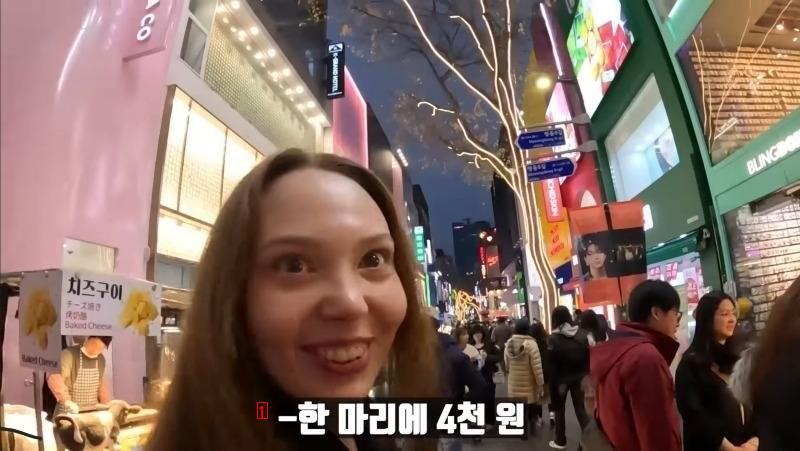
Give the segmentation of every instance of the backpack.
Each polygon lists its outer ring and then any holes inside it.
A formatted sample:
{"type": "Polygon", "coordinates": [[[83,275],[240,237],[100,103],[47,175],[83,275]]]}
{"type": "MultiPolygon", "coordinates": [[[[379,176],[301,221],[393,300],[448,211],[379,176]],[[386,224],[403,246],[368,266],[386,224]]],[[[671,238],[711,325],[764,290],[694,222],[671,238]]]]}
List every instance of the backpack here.
{"type": "Polygon", "coordinates": [[[580,331],[573,337],[568,337],[558,333],[553,334],[550,338],[551,342],[549,353],[552,369],[557,377],[568,376],[582,376],[589,372],[589,345],[587,336],[584,331],[580,331]]]}

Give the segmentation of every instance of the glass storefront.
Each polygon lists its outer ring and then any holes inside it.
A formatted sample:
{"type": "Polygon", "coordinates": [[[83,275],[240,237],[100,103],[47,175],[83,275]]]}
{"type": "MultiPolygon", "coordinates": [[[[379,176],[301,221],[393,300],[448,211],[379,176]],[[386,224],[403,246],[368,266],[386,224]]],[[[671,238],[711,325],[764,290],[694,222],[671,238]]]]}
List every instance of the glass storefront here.
{"type": "Polygon", "coordinates": [[[679,158],[666,110],[654,76],[651,75],[607,137],[605,143],[617,200],[623,201],[632,199],[678,164],[679,158]]]}
{"type": "Polygon", "coordinates": [[[692,34],[681,48],[678,57],[691,90],[695,106],[699,115],[711,160],[715,165],[786,117],[800,105],[800,7],[787,0],[750,1],[746,0],[716,0],[710,7],[692,34]]]}
{"type": "Polygon", "coordinates": [[[756,329],[763,329],[773,303],[800,274],[800,199],[797,195],[800,190],[800,184],[796,184],[768,197],[741,207],[724,215],[725,225],[730,239],[738,298],[748,298],[752,303],[756,329]]]}

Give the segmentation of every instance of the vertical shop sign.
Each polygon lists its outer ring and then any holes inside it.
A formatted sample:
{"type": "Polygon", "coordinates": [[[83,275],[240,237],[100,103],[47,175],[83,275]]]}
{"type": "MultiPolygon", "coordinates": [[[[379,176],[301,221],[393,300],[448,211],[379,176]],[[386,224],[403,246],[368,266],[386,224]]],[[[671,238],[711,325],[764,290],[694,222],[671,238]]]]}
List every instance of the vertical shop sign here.
{"type": "Polygon", "coordinates": [[[487,246],[485,254],[485,262],[487,270],[487,277],[493,278],[500,277],[501,275],[499,260],[498,246],[487,246]]]}
{"type": "Polygon", "coordinates": [[[425,263],[426,259],[426,250],[424,236],[424,228],[421,226],[415,226],[413,231],[414,237],[416,258],[417,262],[421,263],[425,263]]]}
{"type": "Polygon", "coordinates": [[[137,58],[159,52],[166,49],[170,29],[175,25],[172,17],[176,9],[176,0],[131,0],[124,3],[128,9],[125,13],[131,28],[126,33],[127,46],[123,53],[123,61],[130,61],[137,58]]]}
{"type": "Polygon", "coordinates": [[[344,43],[340,43],[328,44],[328,61],[326,87],[327,98],[332,99],[344,97],[345,93],[344,73],[345,59],[345,48],[344,43]]]}
{"type": "Polygon", "coordinates": [[[59,271],[43,271],[24,274],[21,280],[19,302],[19,340],[20,366],[48,372],[57,371],[60,366],[61,340],[60,325],[58,321],[60,310],[61,275],[59,271]]]}
{"type": "Polygon", "coordinates": [[[557,179],[548,179],[541,182],[544,196],[544,201],[546,214],[548,222],[558,222],[564,220],[564,211],[560,189],[560,185],[557,179]]]}

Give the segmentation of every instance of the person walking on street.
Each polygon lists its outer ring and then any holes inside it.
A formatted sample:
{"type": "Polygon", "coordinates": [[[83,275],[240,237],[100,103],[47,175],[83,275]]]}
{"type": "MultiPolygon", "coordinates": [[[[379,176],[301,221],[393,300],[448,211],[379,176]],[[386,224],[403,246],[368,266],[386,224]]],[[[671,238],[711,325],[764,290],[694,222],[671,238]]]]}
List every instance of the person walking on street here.
{"type": "Polygon", "coordinates": [[[514,333],[507,343],[504,358],[508,372],[508,380],[507,384],[508,396],[514,398],[522,398],[526,400],[531,415],[535,415],[535,406],[544,395],[545,389],[543,367],[539,348],[536,342],[530,334],[530,326],[527,319],[520,319],[515,322],[514,333]]]}
{"type": "Polygon", "coordinates": [[[674,358],[679,346],[676,336],[681,315],[679,294],[667,282],[648,280],[636,286],[629,296],[628,307],[628,316],[631,322],[620,324],[610,341],[601,343],[591,349],[591,378],[595,386],[597,401],[595,415],[598,425],[616,451],[681,451],[681,432],[677,413],[674,404],[674,385],[669,366],[674,358]]]}
{"type": "Polygon", "coordinates": [[[587,335],[590,346],[594,346],[595,344],[606,340],[607,338],[605,328],[601,326],[599,316],[592,310],[587,310],[582,312],[578,322],[579,326],[587,335]]]}
{"type": "MultiPolygon", "coordinates": [[[[497,318],[497,324],[491,333],[491,339],[500,349],[502,356],[505,349],[506,343],[511,337],[513,335],[513,331],[507,323],[507,318],[501,316],[497,318]]],[[[501,359],[501,366],[504,374],[507,373],[504,360],[501,359]]]]}
{"type": "MultiPolygon", "coordinates": [[[[439,325],[441,325],[435,317],[431,319],[439,339],[440,363],[440,372],[442,379],[442,396],[451,402],[458,403],[467,398],[477,400],[479,395],[486,392],[486,384],[481,374],[470,359],[459,346],[453,336],[438,332],[439,325]]],[[[463,446],[461,438],[448,438],[442,440],[443,451],[461,451],[463,446]]]]}
{"type": "Polygon", "coordinates": [[[550,400],[549,384],[551,372],[550,365],[550,361],[547,348],[547,333],[543,324],[541,321],[535,320],[531,327],[531,335],[536,342],[539,348],[541,357],[545,386],[544,395],[534,407],[537,420],[537,427],[541,427],[543,419],[543,405],[548,404],[549,419],[551,428],[555,428],[555,414],[553,406],[550,400]]]}
{"type": "Polygon", "coordinates": [[[752,406],[757,436],[759,440],[759,448],[766,451],[784,451],[797,450],[800,445],[800,429],[797,422],[797,413],[800,402],[800,323],[800,278],[798,278],[774,304],[765,328],[761,332],[755,346],[747,351],[736,364],[730,386],[739,400],[746,406],[752,406]]]}
{"type": "MultiPolygon", "coordinates": [[[[496,385],[494,381],[494,375],[498,370],[498,364],[503,357],[498,347],[492,342],[486,329],[482,324],[475,324],[470,331],[469,342],[478,352],[483,362],[480,372],[483,378],[486,383],[486,387],[484,399],[486,400],[488,409],[494,409],[494,404],[496,396],[496,385]]],[[[487,423],[492,424],[493,416],[487,417],[487,423]]]]}
{"type": "Polygon", "coordinates": [[[735,352],[730,341],[736,326],[736,306],[733,299],[725,293],[711,293],[702,296],[695,311],[696,327],[693,340],[678,366],[676,376],[676,399],[683,422],[684,442],[684,451],[755,451],[758,447],[751,411],[743,406],[734,396],[728,387],[728,382],[738,356],[735,352]]]}
{"type": "Polygon", "coordinates": [[[589,374],[589,343],[585,333],[572,323],[572,318],[566,306],[558,306],[552,312],[552,323],[554,330],[548,340],[548,354],[551,373],[550,380],[550,394],[556,417],[555,439],[550,442],[550,447],[556,449],[566,449],[567,445],[565,415],[567,394],[570,394],[577,419],[582,429],[588,425],[589,419],[584,406],[584,395],[582,385],[583,379],[589,374]]]}

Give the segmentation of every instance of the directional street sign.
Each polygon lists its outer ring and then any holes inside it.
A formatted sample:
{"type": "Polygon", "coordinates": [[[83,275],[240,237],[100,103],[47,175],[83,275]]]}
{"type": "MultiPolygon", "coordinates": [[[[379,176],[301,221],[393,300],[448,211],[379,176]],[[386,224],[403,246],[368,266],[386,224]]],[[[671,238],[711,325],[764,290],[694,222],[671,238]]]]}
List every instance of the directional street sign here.
{"type": "Polygon", "coordinates": [[[562,159],[550,160],[527,165],[526,169],[528,181],[532,182],[550,179],[554,178],[565,177],[573,175],[575,171],[575,164],[570,158],[563,158],[562,159]]]}
{"type": "Polygon", "coordinates": [[[520,149],[527,150],[539,148],[544,148],[564,145],[566,141],[565,142],[564,130],[560,128],[552,128],[554,129],[537,130],[523,133],[518,136],[517,140],[517,144],[520,149]]]}

